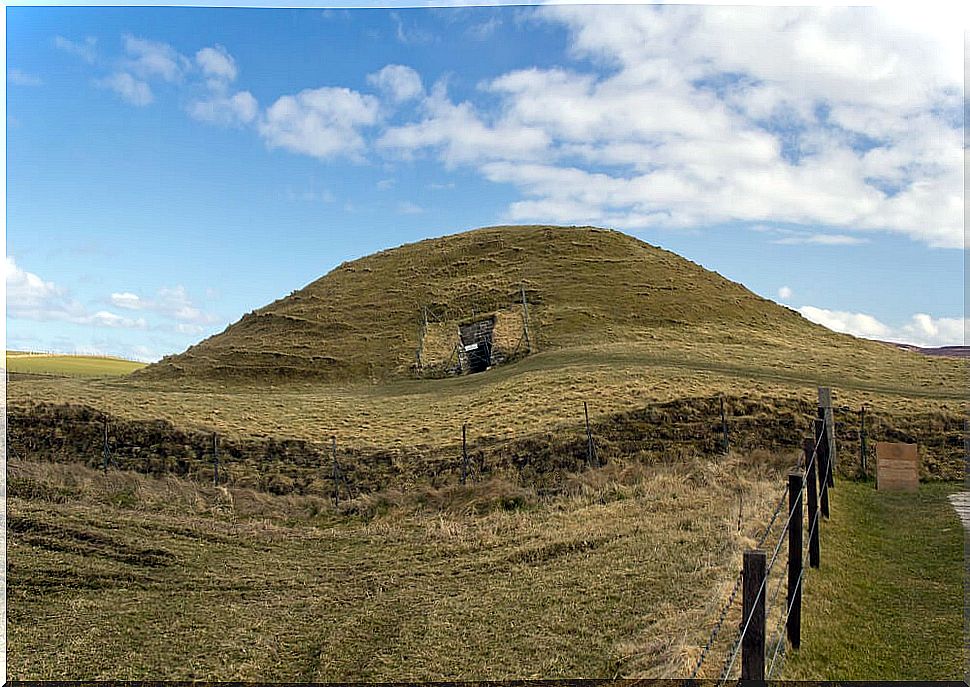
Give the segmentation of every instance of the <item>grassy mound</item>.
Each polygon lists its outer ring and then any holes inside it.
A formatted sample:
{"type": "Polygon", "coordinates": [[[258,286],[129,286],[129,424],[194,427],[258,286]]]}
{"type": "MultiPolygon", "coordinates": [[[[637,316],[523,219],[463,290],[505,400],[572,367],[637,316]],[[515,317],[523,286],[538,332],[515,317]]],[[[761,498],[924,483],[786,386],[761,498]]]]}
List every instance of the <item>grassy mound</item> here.
{"type": "Polygon", "coordinates": [[[506,338],[509,350],[524,351],[515,336],[522,332],[523,292],[528,304],[530,339],[541,350],[645,339],[653,329],[683,325],[746,328],[767,328],[818,337],[821,330],[795,313],[674,254],[615,231],[584,227],[521,226],[487,228],[401,246],[344,264],[304,288],[247,315],[220,334],[148,368],[142,375],[155,379],[175,376],[240,379],[292,377],[341,380],[408,376],[421,354],[437,363],[453,349],[459,324],[495,314],[497,335],[506,338]]]}

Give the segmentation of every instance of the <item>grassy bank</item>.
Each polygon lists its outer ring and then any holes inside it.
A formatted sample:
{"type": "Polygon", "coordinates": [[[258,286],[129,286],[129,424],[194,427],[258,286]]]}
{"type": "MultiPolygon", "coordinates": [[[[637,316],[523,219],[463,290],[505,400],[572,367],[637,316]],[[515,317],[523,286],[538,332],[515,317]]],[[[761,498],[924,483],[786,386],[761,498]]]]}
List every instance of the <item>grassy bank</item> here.
{"type": "Polygon", "coordinates": [[[832,520],[823,523],[821,534],[821,570],[809,570],[804,592],[802,648],[788,657],[783,674],[784,679],[859,680],[955,680],[963,678],[964,531],[946,496],[959,489],[959,484],[922,484],[918,494],[878,493],[871,484],[840,482],[831,493],[832,520]]]}

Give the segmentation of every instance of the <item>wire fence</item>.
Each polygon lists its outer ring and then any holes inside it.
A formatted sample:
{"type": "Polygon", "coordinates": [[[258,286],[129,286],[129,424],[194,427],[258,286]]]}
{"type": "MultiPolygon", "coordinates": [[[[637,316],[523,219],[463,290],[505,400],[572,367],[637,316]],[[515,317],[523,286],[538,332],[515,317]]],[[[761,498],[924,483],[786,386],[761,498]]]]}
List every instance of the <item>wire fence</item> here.
{"type": "MultiPolygon", "coordinates": [[[[753,664],[762,666],[760,674],[750,675],[742,668],[742,679],[762,679],[774,677],[783,664],[787,648],[786,633],[791,636],[792,609],[801,602],[806,570],[805,559],[812,561],[811,547],[819,529],[832,466],[830,455],[832,440],[822,418],[813,422],[815,438],[811,448],[804,446],[805,460],[799,460],[793,469],[797,471],[799,487],[795,496],[788,484],[772,510],[764,530],[758,538],[754,552],[759,553],[774,531],[776,538],[756,590],[743,599],[747,612],[742,611],[738,629],[727,650],[717,678],[720,686],[732,678],[739,657],[743,656],[745,643],[757,623],[761,640],[760,662],[756,656],[753,664]],[[784,543],[787,535],[791,547],[793,527],[802,528],[802,505],[812,488],[816,473],[823,498],[817,498],[814,511],[808,513],[808,537],[803,540],[798,536],[798,552],[784,552],[784,543]],[[778,571],[772,584],[772,575],[778,563],[793,555],[800,561],[794,580],[791,560],[788,567],[788,597],[782,607],[778,607],[779,598],[787,578],[778,571]],[[770,662],[764,647],[764,623],[772,619],[777,625],[772,635],[770,662]],[[789,505],[789,512],[780,531],[776,531],[776,525],[787,500],[789,505]],[[809,550],[809,556],[802,555],[806,546],[809,550]]],[[[690,679],[696,678],[711,655],[727,618],[737,602],[744,586],[745,568],[736,576],[726,602],[721,607],[701,653],[690,672],[690,679]]]]}

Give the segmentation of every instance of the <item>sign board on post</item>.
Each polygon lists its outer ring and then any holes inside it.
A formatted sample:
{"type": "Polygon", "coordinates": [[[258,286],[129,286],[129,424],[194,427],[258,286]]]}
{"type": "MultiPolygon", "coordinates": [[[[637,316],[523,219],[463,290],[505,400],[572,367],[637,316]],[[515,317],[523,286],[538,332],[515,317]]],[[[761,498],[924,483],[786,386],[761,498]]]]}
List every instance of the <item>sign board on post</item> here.
{"type": "Polygon", "coordinates": [[[877,489],[891,491],[909,491],[914,492],[918,490],[918,464],[917,444],[883,442],[876,442],[877,471],[877,489]]]}

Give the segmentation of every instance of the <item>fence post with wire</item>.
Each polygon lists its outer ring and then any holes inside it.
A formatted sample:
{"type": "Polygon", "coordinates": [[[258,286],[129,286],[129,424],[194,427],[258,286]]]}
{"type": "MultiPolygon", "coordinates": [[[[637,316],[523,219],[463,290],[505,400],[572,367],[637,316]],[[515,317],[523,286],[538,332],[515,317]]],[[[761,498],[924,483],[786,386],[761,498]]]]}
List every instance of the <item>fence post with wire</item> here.
{"type": "Polygon", "coordinates": [[[762,681],[772,678],[781,667],[787,646],[797,649],[801,646],[801,626],[803,591],[806,573],[803,507],[807,496],[808,567],[818,568],[820,555],[819,532],[823,513],[828,519],[828,487],[833,475],[832,464],[828,459],[831,454],[830,432],[822,407],[818,418],[811,422],[812,436],[803,440],[804,460],[799,460],[795,469],[787,474],[787,483],[763,533],[754,548],[744,551],[742,567],[726,604],[722,609],[710,637],[690,675],[691,680],[697,677],[737,596],[741,590],[741,617],[736,637],[724,661],[719,678],[720,686],[737,675],[735,665],[740,663],[740,679],[744,681],[762,681]],[[763,548],[787,502],[787,517],[773,547],[763,548]],[[772,575],[787,538],[787,572],[772,575]],[[774,628],[771,642],[767,643],[769,622],[774,628]],[[782,603],[781,591],[784,587],[787,592],[782,603]]]}

